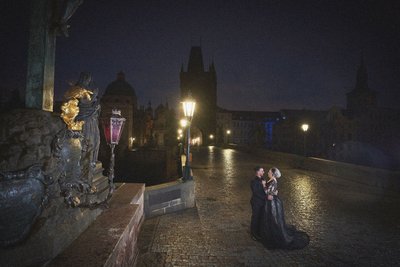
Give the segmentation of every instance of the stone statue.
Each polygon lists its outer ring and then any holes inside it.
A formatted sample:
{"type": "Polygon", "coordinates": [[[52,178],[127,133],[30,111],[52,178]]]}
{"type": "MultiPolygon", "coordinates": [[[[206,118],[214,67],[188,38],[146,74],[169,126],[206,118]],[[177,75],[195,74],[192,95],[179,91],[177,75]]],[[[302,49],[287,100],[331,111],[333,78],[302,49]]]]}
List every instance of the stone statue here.
{"type": "Polygon", "coordinates": [[[60,18],[55,23],[55,29],[57,34],[60,35],[64,35],[65,37],[69,37],[68,30],[70,26],[70,25],[67,24],[68,20],[70,19],[77,9],[83,2],[83,0],[64,0],[61,12],[60,11],[61,15],[60,18]]]}
{"type": "Polygon", "coordinates": [[[78,85],[71,86],[65,94],[63,98],[67,101],[62,104],[61,109],[62,111],[61,116],[64,121],[67,125],[69,130],[77,131],[81,131],[84,121],[75,121],[75,119],[78,115],[80,110],[78,105],[79,103],[79,99],[87,98],[90,102],[91,98],[92,92],[84,88],[78,84],[78,85]]]}
{"type": "MultiPolygon", "coordinates": [[[[100,102],[98,96],[98,90],[94,88],[92,96],[90,99],[86,98],[82,99],[81,100],[78,106],[79,108],[79,115],[75,118],[79,121],[84,121],[82,132],[85,141],[87,146],[87,156],[89,163],[90,167],[94,169],[98,158],[98,154],[100,145],[100,134],[98,124],[98,119],[100,112],[100,102]]],[[[88,88],[91,82],[92,78],[91,74],[86,72],[82,72],[79,80],[76,85],[84,88],[88,88]]]]}
{"type": "Polygon", "coordinates": [[[60,132],[57,136],[57,140],[55,143],[55,151],[58,156],[62,175],[59,181],[61,191],[66,203],[71,206],[78,206],[82,204],[82,198],[87,194],[92,194],[96,192],[96,188],[92,185],[93,179],[93,175],[96,165],[100,139],[98,124],[98,119],[100,108],[97,89],[94,93],[88,89],[93,77],[87,72],[82,72],[77,82],[69,88],[64,97],[67,102],[64,102],[61,108],[63,113],[61,115],[69,130],[60,132]]]}

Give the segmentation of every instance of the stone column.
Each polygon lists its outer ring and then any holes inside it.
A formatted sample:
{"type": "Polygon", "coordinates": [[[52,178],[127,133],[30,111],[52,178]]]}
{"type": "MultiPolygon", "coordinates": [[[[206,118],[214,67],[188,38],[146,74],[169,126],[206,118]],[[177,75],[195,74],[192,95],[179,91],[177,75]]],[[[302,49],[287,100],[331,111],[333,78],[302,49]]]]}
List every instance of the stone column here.
{"type": "Polygon", "coordinates": [[[28,67],[27,74],[26,97],[26,107],[29,108],[40,109],[53,112],[54,80],[55,50],[55,45],[56,37],[55,32],[52,28],[53,24],[52,23],[54,12],[54,1],[48,0],[31,0],[31,10],[30,33],[28,53],[28,67]]]}

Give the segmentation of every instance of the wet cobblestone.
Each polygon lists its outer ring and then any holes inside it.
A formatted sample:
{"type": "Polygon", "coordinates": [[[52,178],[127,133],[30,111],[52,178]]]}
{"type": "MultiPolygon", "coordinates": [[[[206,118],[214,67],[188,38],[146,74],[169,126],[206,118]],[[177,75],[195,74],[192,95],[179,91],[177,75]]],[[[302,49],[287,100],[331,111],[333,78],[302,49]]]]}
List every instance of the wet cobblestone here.
{"type": "Polygon", "coordinates": [[[212,150],[203,149],[194,153],[193,171],[196,183],[196,207],[186,210],[145,220],[139,238],[139,253],[138,266],[400,266],[400,214],[398,210],[400,198],[397,194],[354,183],[342,178],[294,169],[286,168],[284,163],[274,162],[268,163],[247,154],[228,149],[214,149],[212,150]],[[251,211],[249,202],[250,194],[249,182],[253,175],[252,168],[256,165],[261,165],[266,167],[279,166],[283,175],[279,181],[279,194],[284,203],[287,222],[293,224],[310,235],[312,241],[305,249],[293,251],[279,250],[267,250],[258,242],[251,240],[249,233],[250,215],[251,211]]]}

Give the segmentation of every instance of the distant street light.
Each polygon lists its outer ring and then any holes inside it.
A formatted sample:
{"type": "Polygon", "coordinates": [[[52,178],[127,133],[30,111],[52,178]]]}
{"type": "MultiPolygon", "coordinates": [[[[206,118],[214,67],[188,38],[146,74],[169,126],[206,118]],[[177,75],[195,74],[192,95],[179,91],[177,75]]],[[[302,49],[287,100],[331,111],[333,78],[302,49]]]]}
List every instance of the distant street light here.
{"type": "Polygon", "coordinates": [[[130,143],[130,147],[132,150],[133,146],[133,145],[136,139],[135,137],[130,137],[129,139],[130,143]]]}
{"type": "Polygon", "coordinates": [[[226,143],[229,144],[229,137],[231,133],[231,130],[227,129],[229,130],[226,130],[226,139],[227,139],[226,143]]]}
{"type": "Polygon", "coordinates": [[[111,147],[111,153],[109,171],[108,180],[109,178],[109,184],[110,188],[109,195],[113,195],[112,194],[115,188],[113,183],[114,177],[115,154],[114,153],[115,146],[119,143],[124,124],[126,119],[121,116],[121,111],[113,108],[111,116],[109,119],[103,118],[102,122],[103,126],[104,133],[107,144],[111,147]]]}
{"type": "Polygon", "coordinates": [[[181,127],[185,128],[188,124],[188,121],[185,119],[181,119],[180,122],[181,127]]]}
{"type": "Polygon", "coordinates": [[[178,129],[177,132],[178,134],[177,139],[180,140],[183,136],[183,130],[182,129],[178,129]]]}
{"type": "MultiPolygon", "coordinates": [[[[189,94],[186,100],[182,102],[184,113],[186,119],[187,131],[187,148],[186,159],[185,168],[183,176],[183,180],[185,181],[194,179],[191,175],[190,165],[189,161],[190,153],[190,129],[191,123],[194,113],[196,102],[194,101],[189,92],[189,94]]],[[[181,121],[181,125],[183,125],[182,120],[181,121]]]]}
{"type": "Polygon", "coordinates": [[[303,149],[304,156],[306,156],[307,155],[306,150],[306,132],[308,131],[309,127],[309,125],[307,124],[302,124],[302,126],[301,127],[304,133],[303,149]]]}

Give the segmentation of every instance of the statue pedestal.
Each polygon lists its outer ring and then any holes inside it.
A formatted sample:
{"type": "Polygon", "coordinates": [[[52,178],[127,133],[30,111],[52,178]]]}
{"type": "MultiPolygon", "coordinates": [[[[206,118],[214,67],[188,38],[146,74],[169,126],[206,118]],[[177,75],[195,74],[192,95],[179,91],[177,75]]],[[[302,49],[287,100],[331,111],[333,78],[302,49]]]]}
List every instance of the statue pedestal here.
{"type": "Polygon", "coordinates": [[[103,176],[103,170],[102,163],[98,161],[96,165],[96,168],[94,172],[93,179],[93,186],[95,186],[97,190],[97,198],[101,200],[105,199],[107,197],[109,188],[108,183],[108,177],[103,176]]]}
{"type": "MultiPolygon", "coordinates": [[[[0,249],[0,261],[2,266],[39,266],[44,264],[54,258],[73,242],[82,232],[88,228],[103,211],[99,208],[91,210],[90,209],[70,208],[66,207],[62,196],[50,200],[50,206],[45,211],[34,226],[30,235],[26,241],[13,247],[4,249],[0,249]]],[[[99,161],[95,169],[94,184],[98,190],[97,195],[99,200],[103,200],[108,195],[108,178],[101,174],[103,169],[99,161]]]]}

